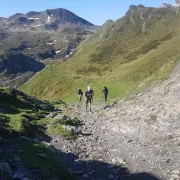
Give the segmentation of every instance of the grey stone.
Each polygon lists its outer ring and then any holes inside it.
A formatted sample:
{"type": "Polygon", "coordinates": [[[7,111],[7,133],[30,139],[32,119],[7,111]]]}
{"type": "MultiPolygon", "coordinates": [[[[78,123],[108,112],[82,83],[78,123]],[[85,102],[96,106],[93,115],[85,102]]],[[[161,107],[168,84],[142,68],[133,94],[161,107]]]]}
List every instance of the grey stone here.
{"type": "Polygon", "coordinates": [[[20,162],[21,160],[18,156],[14,156],[14,161],[16,162],[20,162]]]}
{"type": "Polygon", "coordinates": [[[64,116],[60,115],[57,115],[53,118],[56,119],[63,120],[62,116],[63,117],[64,116]]]}
{"type": "Polygon", "coordinates": [[[62,125],[62,128],[73,134],[78,134],[82,133],[82,130],[79,128],[75,126],[66,125],[62,125]]]}
{"type": "Polygon", "coordinates": [[[50,114],[45,117],[47,118],[53,118],[58,115],[57,114],[56,112],[54,112],[50,113],[50,114]]]}
{"type": "Polygon", "coordinates": [[[5,172],[9,174],[13,173],[12,172],[11,168],[9,164],[4,162],[0,162],[0,172],[5,172]]]}
{"type": "Polygon", "coordinates": [[[91,175],[96,172],[93,170],[88,173],[89,174],[91,175]]]}
{"type": "Polygon", "coordinates": [[[89,178],[89,175],[87,174],[85,174],[81,177],[85,178],[89,178]]]}
{"type": "Polygon", "coordinates": [[[14,176],[13,174],[13,179],[22,179],[24,176],[25,175],[19,172],[15,172],[14,176]]]}
{"type": "Polygon", "coordinates": [[[38,156],[44,159],[47,159],[47,156],[43,154],[38,154],[38,156]]]}
{"type": "Polygon", "coordinates": [[[65,115],[62,117],[62,120],[67,121],[71,120],[71,118],[65,115]]]}
{"type": "Polygon", "coordinates": [[[83,163],[79,161],[74,163],[77,165],[81,165],[83,163]]]}
{"type": "Polygon", "coordinates": [[[108,179],[114,180],[113,179],[115,178],[111,173],[108,177],[108,179]]]}

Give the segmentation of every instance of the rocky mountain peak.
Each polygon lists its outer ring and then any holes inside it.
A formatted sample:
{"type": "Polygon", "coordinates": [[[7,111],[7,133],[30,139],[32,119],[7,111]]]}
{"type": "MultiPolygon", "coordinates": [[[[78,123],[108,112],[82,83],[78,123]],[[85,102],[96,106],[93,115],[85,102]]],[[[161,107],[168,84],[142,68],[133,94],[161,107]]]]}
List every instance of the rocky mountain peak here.
{"type": "Polygon", "coordinates": [[[159,7],[162,8],[173,8],[173,5],[165,3],[164,3],[159,7]]]}
{"type": "Polygon", "coordinates": [[[138,9],[144,8],[146,7],[140,4],[138,5],[130,5],[129,9],[130,11],[134,11],[138,9]]]}
{"type": "Polygon", "coordinates": [[[11,16],[4,22],[4,20],[2,17],[0,20],[0,27],[4,29],[12,29],[10,30],[18,29],[33,30],[31,29],[40,30],[57,30],[62,28],[62,26],[67,26],[65,25],[76,27],[74,26],[80,27],[86,29],[91,29],[95,26],[93,24],[78,16],[72,12],[68,10],[62,8],[58,8],[56,9],[48,9],[44,11],[41,12],[31,11],[25,14],[19,13],[17,13],[11,16]],[[2,18],[4,24],[2,25],[2,18]]]}
{"type": "Polygon", "coordinates": [[[113,23],[115,22],[111,19],[110,19],[108,20],[103,24],[113,23]]]}
{"type": "Polygon", "coordinates": [[[174,5],[174,7],[179,7],[180,5],[180,0],[175,0],[174,5]]]}
{"type": "Polygon", "coordinates": [[[159,7],[161,8],[176,8],[180,6],[180,0],[175,0],[173,6],[172,4],[164,3],[159,7]]]}

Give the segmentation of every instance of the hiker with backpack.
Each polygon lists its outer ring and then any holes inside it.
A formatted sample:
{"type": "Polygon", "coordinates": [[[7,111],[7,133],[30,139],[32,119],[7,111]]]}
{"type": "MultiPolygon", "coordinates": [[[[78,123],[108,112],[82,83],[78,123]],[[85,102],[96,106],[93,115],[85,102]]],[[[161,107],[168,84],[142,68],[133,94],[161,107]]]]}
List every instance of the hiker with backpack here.
{"type": "Polygon", "coordinates": [[[79,98],[79,102],[81,102],[82,101],[83,93],[81,89],[79,87],[77,93],[77,94],[79,98]]]}
{"type": "Polygon", "coordinates": [[[108,92],[108,88],[106,87],[104,87],[102,91],[102,92],[104,99],[105,103],[107,100],[108,92]]]}
{"type": "Polygon", "coordinates": [[[91,104],[93,99],[94,93],[94,92],[89,86],[86,91],[83,96],[84,96],[84,98],[86,102],[86,111],[88,107],[89,104],[89,108],[91,112],[91,104]]]}

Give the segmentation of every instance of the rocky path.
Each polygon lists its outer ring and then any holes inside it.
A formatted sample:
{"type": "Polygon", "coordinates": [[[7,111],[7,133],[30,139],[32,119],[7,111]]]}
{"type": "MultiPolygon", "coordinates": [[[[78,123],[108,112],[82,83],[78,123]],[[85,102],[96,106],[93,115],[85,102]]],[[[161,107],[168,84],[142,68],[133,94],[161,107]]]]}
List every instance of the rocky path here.
{"type": "Polygon", "coordinates": [[[84,123],[82,130],[82,134],[74,141],[65,141],[59,137],[54,137],[51,143],[55,148],[60,150],[63,157],[69,168],[69,170],[78,180],[85,179],[91,180],[120,179],[142,179],[146,180],[151,179],[180,180],[180,64],[178,64],[170,76],[167,80],[155,87],[151,87],[145,92],[134,97],[134,99],[127,102],[119,102],[113,106],[105,106],[105,104],[94,103],[93,112],[86,112],[81,105],[79,106],[76,105],[72,107],[74,116],[79,117],[84,123]]]}

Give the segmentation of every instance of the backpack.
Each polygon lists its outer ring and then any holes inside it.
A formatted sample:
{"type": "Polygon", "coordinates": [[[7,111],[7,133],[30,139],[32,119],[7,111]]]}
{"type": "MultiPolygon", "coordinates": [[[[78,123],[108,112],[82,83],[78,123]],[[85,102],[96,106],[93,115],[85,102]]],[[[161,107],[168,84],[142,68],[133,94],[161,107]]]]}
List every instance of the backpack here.
{"type": "Polygon", "coordinates": [[[77,93],[79,95],[83,95],[83,93],[81,89],[79,89],[77,93]]]}

